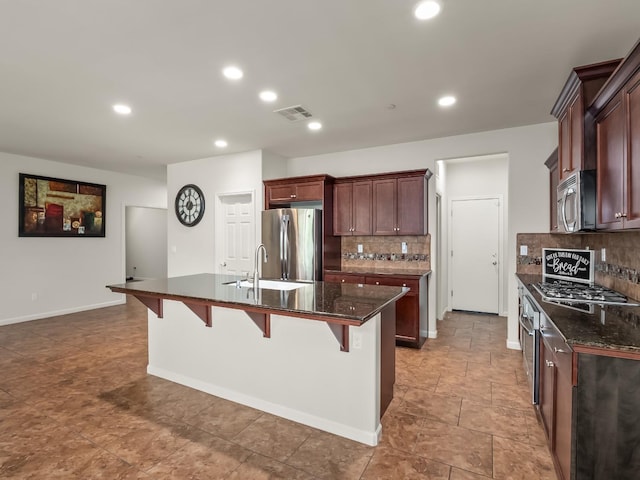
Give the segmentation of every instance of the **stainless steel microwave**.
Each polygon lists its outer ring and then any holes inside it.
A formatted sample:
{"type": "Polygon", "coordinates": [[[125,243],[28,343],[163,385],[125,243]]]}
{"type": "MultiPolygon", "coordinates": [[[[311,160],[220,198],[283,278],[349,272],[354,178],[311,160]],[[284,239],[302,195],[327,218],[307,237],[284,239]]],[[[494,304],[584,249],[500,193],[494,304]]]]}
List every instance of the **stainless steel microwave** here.
{"type": "Polygon", "coordinates": [[[571,233],[589,230],[594,230],[596,227],[596,170],[584,170],[575,172],[560,183],[557,188],[557,211],[558,231],[562,233],[571,233]]]}

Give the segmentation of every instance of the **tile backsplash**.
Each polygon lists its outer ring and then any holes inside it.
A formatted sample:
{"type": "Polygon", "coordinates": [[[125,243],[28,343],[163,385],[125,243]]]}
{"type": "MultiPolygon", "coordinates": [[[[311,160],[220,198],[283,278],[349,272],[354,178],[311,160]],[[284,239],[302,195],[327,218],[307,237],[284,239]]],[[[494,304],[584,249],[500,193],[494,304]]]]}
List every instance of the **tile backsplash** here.
{"type": "Polygon", "coordinates": [[[611,232],[561,235],[557,234],[517,234],[517,253],[520,254],[520,245],[526,245],[528,249],[528,256],[517,255],[517,273],[541,274],[542,270],[542,248],[561,248],[590,249],[595,250],[595,272],[596,282],[606,287],[614,289],[636,300],[640,300],[640,231],[631,232],[611,232]],[[601,252],[604,247],[607,257],[602,261],[601,252]]]}
{"type": "Polygon", "coordinates": [[[341,242],[341,250],[342,256],[341,265],[344,270],[350,267],[371,267],[375,269],[384,268],[402,268],[408,271],[430,270],[430,235],[424,236],[343,236],[341,242]],[[402,253],[402,241],[407,243],[407,253],[402,253]],[[358,245],[362,245],[362,252],[358,252],[358,245]]]}

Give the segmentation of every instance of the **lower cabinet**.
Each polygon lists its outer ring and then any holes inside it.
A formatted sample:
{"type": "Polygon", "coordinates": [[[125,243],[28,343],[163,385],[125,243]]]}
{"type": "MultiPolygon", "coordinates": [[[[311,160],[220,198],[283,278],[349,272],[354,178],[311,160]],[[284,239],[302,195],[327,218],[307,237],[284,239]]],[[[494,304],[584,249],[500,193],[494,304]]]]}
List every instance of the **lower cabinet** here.
{"type": "Polygon", "coordinates": [[[573,353],[553,324],[548,321],[541,320],[541,341],[540,350],[541,354],[540,377],[540,403],[539,408],[545,430],[558,475],[563,480],[569,480],[571,476],[572,442],[572,424],[573,392],[572,377],[573,353]]]}
{"type": "Polygon", "coordinates": [[[550,320],[544,316],[541,320],[541,332],[540,399],[539,410],[558,478],[562,480],[636,480],[640,471],[640,435],[638,428],[640,421],[640,355],[579,345],[570,348],[550,320]]]}
{"type": "Polygon", "coordinates": [[[396,302],[396,345],[420,348],[426,339],[420,336],[421,320],[426,326],[428,313],[427,292],[427,277],[380,275],[368,274],[362,275],[343,273],[325,272],[324,281],[342,283],[358,283],[375,285],[402,286],[410,288],[408,293],[396,302]]]}

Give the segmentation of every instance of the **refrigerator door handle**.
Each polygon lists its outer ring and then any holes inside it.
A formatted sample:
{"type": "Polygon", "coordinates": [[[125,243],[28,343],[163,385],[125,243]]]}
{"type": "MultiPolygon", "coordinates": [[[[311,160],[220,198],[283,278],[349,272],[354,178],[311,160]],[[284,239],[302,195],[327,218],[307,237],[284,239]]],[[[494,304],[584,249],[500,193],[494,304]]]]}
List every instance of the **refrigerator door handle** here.
{"type": "Polygon", "coordinates": [[[290,218],[289,215],[283,215],[283,225],[282,223],[283,240],[282,244],[283,248],[282,262],[283,264],[282,273],[282,277],[285,281],[289,279],[289,229],[290,218]]]}

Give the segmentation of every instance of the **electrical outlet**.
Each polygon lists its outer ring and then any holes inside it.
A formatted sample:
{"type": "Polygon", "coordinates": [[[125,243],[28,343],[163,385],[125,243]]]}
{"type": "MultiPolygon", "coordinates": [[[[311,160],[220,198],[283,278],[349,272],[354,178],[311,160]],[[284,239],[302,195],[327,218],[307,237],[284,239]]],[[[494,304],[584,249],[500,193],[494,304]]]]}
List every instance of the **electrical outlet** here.
{"type": "Polygon", "coordinates": [[[406,254],[408,253],[407,242],[401,242],[401,252],[402,254],[406,254]]]}
{"type": "Polygon", "coordinates": [[[38,298],[38,294],[36,292],[32,292],[34,293],[31,293],[31,299],[32,301],[36,301],[38,298]]]}
{"type": "Polygon", "coordinates": [[[363,245],[361,244],[357,244],[357,253],[363,253],[363,245]]]}
{"type": "Polygon", "coordinates": [[[526,245],[521,245],[520,248],[520,254],[521,256],[525,256],[528,255],[528,246],[526,245]]]}
{"type": "Polygon", "coordinates": [[[355,331],[352,335],[352,345],[351,345],[353,349],[361,349],[362,347],[362,334],[355,331]]]}
{"type": "Polygon", "coordinates": [[[601,251],[601,260],[602,262],[606,262],[606,248],[602,248],[601,251]]]}

